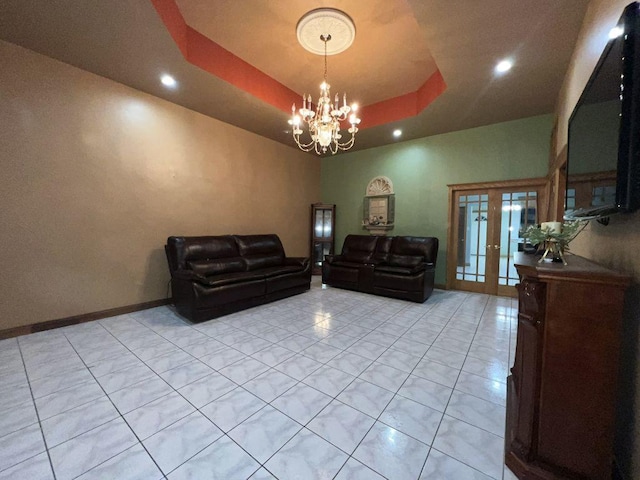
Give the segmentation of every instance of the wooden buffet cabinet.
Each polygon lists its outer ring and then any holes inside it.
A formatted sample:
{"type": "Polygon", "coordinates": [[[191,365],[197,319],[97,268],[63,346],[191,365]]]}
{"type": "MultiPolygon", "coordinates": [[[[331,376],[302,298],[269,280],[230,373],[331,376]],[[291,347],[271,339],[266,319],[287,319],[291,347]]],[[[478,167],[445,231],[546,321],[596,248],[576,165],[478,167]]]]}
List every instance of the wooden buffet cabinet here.
{"type": "Polygon", "coordinates": [[[539,256],[517,253],[514,263],[520,277],[518,288],[519,305],[517,341],[514,365],[507,380],[507,411],[505,441],[505,463],[521,479],[610,479],[612,475],[614,422],[621,323],[624,292],[630,281],[629,277],[600,266],[578,256],[568,256],[566,267],[559,263],[537,263],[539,256]]]}

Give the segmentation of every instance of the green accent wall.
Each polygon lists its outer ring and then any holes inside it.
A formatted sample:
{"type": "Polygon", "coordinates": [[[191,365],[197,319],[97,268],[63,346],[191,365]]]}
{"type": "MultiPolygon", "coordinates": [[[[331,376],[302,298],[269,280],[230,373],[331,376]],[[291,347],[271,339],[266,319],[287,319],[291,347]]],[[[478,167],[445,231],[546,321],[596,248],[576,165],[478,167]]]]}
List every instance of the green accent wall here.
{"type": "Polygon", "coordinates": [[[453,184],[494,181],[547,176],[550,140],[553,123],[551,114],[528,118],[408,141],[377,148],[353,152],[323,159],[321,173],[322,198],[324,203],[336,204],[336,251],[340,252],[346,234],[369,234],[362,226],[364,196],[368,184],[375,176],[386,176],[392,181],[396,198],[395,226],[388,235],[436,236],[440,242],[435,283],[445,284],[448,214],[448,185],[453,184]]]}

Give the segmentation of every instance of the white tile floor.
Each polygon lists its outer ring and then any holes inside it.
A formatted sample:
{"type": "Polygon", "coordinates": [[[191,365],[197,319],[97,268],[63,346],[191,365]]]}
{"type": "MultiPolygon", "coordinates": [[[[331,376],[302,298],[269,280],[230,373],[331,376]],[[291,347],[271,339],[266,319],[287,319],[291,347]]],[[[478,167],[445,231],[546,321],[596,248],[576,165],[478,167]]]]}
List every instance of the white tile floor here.
{"type": "Polygon", "coordinates": [[[424,305],[323,287],[315,276],[311,292],[200,324],[190,325],[166,306],[0,342],[0,479],[225,479],[454,479],[515,479],[503,465],[506,377],[515,344],[516,306],[513,299],[438,290],[424,305]]]}

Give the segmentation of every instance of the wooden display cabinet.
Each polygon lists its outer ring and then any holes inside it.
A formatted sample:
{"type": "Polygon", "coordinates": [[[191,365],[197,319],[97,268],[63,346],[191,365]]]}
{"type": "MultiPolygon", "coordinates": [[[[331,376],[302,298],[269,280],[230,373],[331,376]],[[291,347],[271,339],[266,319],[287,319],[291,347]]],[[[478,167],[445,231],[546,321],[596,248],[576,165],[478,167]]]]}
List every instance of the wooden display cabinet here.
{"type": "Polygon", "coordinates": [[[311,239],[310,254],[312,265],[312,274],[317,275],[322,273],[322,264],[325,255],[334,254],[335,216],[335,205],[329,204],[311,204],[311,239]]]}
{"type": "Polygon", "coordinates": [[[505,463],[521,479],[611,479],[613,464],[613,443],[619,350],[624,292],[630,281],[629,277],[603,267],[577,256],[567,256],[568,266],[558,263],[537,263],[539,256],[517,253],[515,259],[515,266],[520,277],[517,343],[514,365],[507,380],[507,411],[505,441],[505,463]]]}

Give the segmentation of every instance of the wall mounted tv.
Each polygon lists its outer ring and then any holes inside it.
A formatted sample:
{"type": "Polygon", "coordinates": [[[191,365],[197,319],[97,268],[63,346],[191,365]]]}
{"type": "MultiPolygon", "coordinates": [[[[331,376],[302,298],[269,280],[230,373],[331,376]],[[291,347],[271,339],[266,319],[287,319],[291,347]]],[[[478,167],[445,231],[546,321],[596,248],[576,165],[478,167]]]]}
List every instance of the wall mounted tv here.
{"type": "Polygon", "coordinates": [[[592,74],[569,120],[568,143],[567,179],[565,202],[565,219],[596,219],[617,213],[632,212],[640,207],[640,6],[637,1],[626,7],[617,26],[619,35],[609,41],[592,74]]]}

